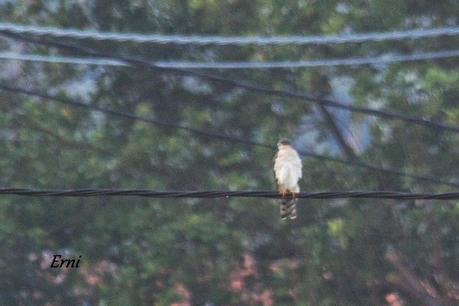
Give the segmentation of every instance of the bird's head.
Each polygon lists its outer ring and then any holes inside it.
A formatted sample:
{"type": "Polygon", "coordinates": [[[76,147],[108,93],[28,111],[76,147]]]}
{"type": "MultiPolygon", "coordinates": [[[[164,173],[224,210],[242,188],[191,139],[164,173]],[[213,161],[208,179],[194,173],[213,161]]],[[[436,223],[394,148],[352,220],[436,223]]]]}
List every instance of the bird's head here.
{"type": "Polygon", "coordinates": [[[291,145],[290,141],[289,140],[285,138],[281,138],[278,142],[277,145],[279,149],[282,146],[287,145],[291,145]]]}

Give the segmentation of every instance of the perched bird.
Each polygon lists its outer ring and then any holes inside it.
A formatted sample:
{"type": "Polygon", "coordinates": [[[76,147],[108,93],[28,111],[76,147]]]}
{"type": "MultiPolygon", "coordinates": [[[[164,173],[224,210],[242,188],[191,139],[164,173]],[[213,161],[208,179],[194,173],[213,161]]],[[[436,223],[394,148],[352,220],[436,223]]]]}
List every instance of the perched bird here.
{"type": "Polygon", "coordinates": [[[289,219],[296,219],[296,201],[295,194],[299,192],[299,187],[298,182],[302,175],[302,162],[296,150],[292,147],[287,139],[282,139],[277,143],[278,151],[274,159],[274,171],[278,186],[278,190],[283,195],[280,204],[280,212],[282,220],[289,219]],[[292,196],[286,197],[290,192],[292,196]]]}

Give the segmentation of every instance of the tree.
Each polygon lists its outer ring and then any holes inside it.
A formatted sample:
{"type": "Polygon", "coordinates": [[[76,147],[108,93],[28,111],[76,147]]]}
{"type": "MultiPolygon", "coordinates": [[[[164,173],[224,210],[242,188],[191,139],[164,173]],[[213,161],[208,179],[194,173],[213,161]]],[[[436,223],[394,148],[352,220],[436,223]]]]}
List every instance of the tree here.
{"type": "MultiPolygon", "coordinates": [[[[0,305],[62,304],[205,305],[398,305],[452,305],[458,302],[458,259],[459,207],[456,202],[347,200],[339,201],[300,201],[297,223],[280,222],[276,203],[266,199],[224,200],[175,200],[128,198],[44,198],[0,197],[0,305]],[[48,261],[54,253],[83,256],[81,270],[50,270],[48,261]]],[[[282,136],[291,137],[299,148],[416,173],[458,180],[452,165],[458,161],[458,138],[454,133],[322,107],[302,101],[281,99],[200,79],[136,68],[27,63],[13,63],[1,72],[1,82],[28,87],[102,107],[273,144],[282,136]]],[[[29,96],[0,92],[1,185],[46,188],[111,187],[165,190],[246,189],[273,189],[272,150],[232,143],[76,108],[29,96]]],[[[0,17],[11,22],[110,31],[188,34],[251,35],[337,34],[347,29],[353,32],[386,31],[457,24],[456,7],[452,1],[253,1],[114,1],[60,2],[0,3],[0,17]]],[[[455,125],[459,114],[457,58],[373,66],[257,71],[231,71],[221,75],[285,90],[297,90],[330,97],[363,106],[388,109],[455,125]]],[[[457,37],[438,37],[429,39],[318,46],[245,47],[158,45],[82,40],[61,40],[108,52],[157,60],[275,60],[376,55],[389,52],[412,53],[424,50],[447,49],[457,44],[457,37]]],[[[447,191],[451,188],[305,157],[302,190],[380,189],[423,192],[447,191]]],[[[74,53],[10,39],[2,39],[2,47],[33,53],[79,55],[74,53]]]]}

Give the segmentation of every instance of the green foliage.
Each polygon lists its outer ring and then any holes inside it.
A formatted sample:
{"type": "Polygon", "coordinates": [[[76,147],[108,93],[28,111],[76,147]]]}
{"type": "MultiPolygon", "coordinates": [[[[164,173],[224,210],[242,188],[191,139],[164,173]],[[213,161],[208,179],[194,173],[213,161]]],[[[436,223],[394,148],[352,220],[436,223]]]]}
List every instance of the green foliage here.
{"type": "MultiPolygon", "coordinates": [[[[0,197],[0,305],[387,305],[392,305],[388,297],[397,296],[407,305],[453,305],[458,303],[459,247],[459,204],[452,202],[409,201],[401,202],[366,200],[300,201],[298,221],[291,223],[281,222],[276,201],[264,199],[208,200],[121,198],[46,198],[0,197]],[[83,255],[82,269],[56,272],[48,268],[51,254],[83,255]]],[[[0,182],[2,186],[49,188],[107,187],[170,190],[232,189],[273,189],[272,152],[263,148],[249,147],[88,111],[40,99],[0,92],[0,182]]],[[[0,1],[0,19],[10,22],[131,32],[187,34],[253,35],[336,34],[344,31],[363,32],[446,25],[457,17],[457,4],[452,1],[239,1],[194,0],[190,1],[110,1],[0,1]]],[[[294,139],[300,148],[346,158],[316,105],[300,101],[265,96],[201,80],[134,68],[79,66],[17,62],[17,69],[2,69],[1,81],[26,86],[103,107],[273,144],[283,135],[294,139]]],[[[459,119],[459,78],[457,58],[376,66],[264,71],[229,71],[224,75],[278,89],[303,90],[319,95],[337,94],[346,79],[354,105],[388,109],[456,125],[459,119]]],[[[376,165],[458,181],[454,165],[459,163],[459,140],[456,134],[432,130],[394,120],[383,120],[337,111],[333,113],[348,141],[355,140],[357,159],[376,165]]],[[[322,46],[241,47],[153,45],[82,40],[77,43],[104,51],[162,60],[280,60],[373,55],[388,52],[404,53],[450,48],[459,42],[454,36],[425,39],[322,46]]],[[[307,191],[369,189],[387,189],[418,192],[447,191],[447,187],[306,158],[301,189],[307,191]]],[[[55,50],[24,43],[21,48],[30,53],[57,54],[55,50]]],[[[13,40],[1,42],[3,47],[18,45],[13,40]]]]}

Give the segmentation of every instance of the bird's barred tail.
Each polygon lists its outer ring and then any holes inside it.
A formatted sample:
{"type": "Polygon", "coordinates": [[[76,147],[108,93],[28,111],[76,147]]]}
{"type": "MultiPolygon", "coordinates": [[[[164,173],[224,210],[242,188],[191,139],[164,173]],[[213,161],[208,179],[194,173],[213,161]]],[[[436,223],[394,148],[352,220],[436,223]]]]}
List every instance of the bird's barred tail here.
{"type": "Polygon", "coordinates": [[[288,219],[292,220],[297,218],[296,210],[296,205],[297,199],[282,199],[280,205],[280,209],[281,219],[284,220],[288,219]]]}

